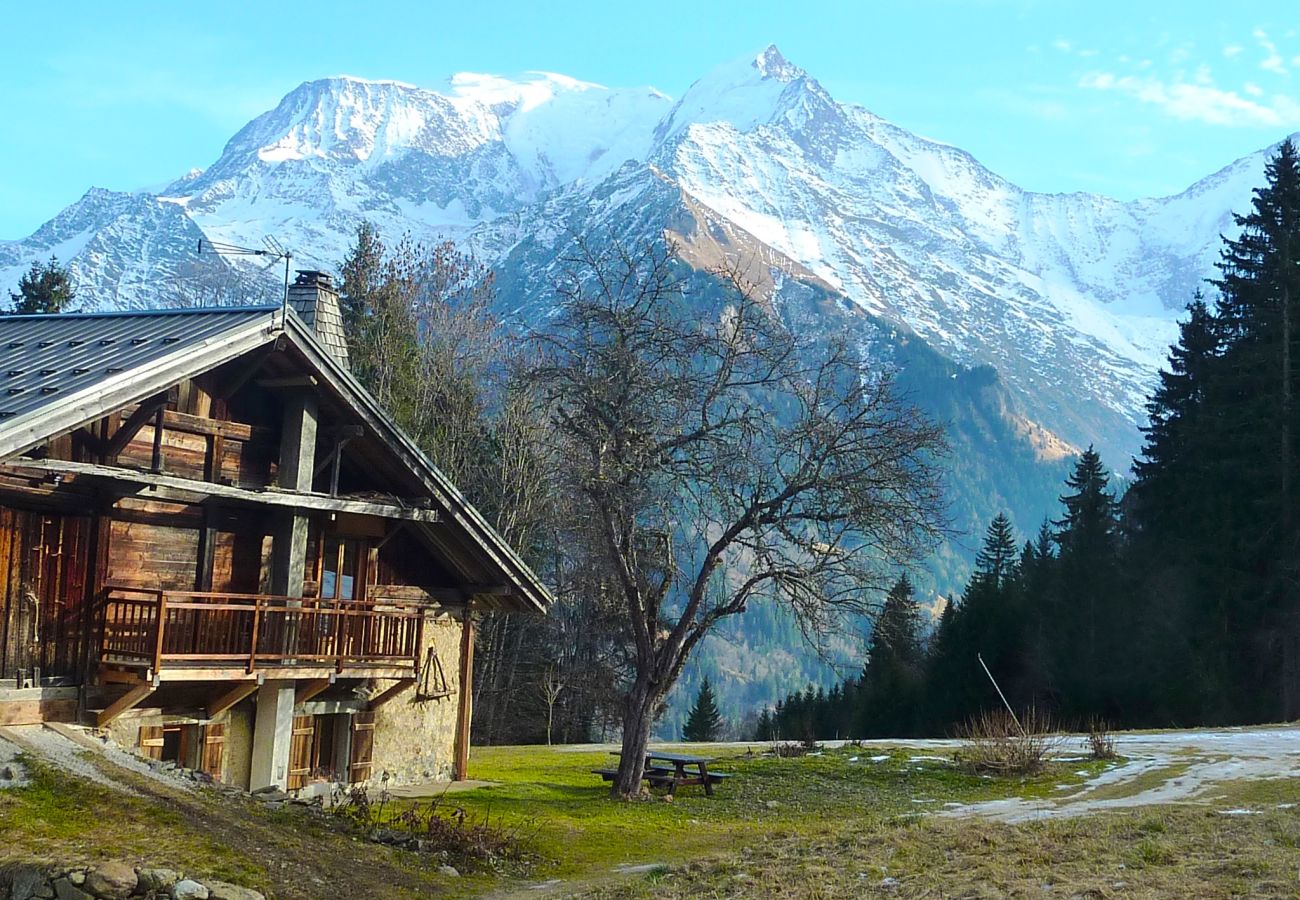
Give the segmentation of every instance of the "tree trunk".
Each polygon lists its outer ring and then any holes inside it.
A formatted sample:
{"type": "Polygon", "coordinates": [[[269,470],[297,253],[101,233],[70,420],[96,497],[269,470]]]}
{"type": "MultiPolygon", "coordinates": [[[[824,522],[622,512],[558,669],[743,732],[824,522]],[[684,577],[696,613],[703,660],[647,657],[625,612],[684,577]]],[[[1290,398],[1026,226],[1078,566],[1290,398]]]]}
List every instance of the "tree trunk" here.
{"type": "Polygon", "coordinates": [[[627,696],[623,720],[621,755],[618,772],[611,791],[613,798],[639,796],[655,707],[660,699],[651,682],[638,678],[627,696]]]}

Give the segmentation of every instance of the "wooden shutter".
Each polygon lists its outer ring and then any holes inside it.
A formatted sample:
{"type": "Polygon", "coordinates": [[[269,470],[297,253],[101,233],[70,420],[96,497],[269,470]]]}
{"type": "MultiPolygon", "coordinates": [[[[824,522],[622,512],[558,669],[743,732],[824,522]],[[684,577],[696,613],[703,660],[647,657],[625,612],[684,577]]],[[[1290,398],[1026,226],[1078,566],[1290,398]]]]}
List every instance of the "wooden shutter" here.
{"type": "Polygon", "coordinates": [[[364,782],[370,779],[372,772],[373,743],[376,713],[371,711],[357,713],[353,715],[351,725],[352,734],[349,773],[349,781],[354,784],[364,782]]]}
{"type": "Polygon", "coordinates": [[[288,790],[296,790],[302,788],[311,772],[311,755],[314,731],[314,716],[310,715],[293,716],[293,723],[289,757],[289,767],[287,785],[288,790]]]}
{"type": "Polygon", "coordinates": [[[225,735],[224,730],[226,726],[222,724],[209,724],[203,728],[202,752],[200,764],[200,770],[210,776],[217,781],[221,781],[223,772],[225,735]]]}
{"type": "Polygon", "coordinates": [[[140,726],[139,731],[139,748],[142,755],[155,760],[161,760],[164,743],[164,730],[162,726],[140,726]]]}

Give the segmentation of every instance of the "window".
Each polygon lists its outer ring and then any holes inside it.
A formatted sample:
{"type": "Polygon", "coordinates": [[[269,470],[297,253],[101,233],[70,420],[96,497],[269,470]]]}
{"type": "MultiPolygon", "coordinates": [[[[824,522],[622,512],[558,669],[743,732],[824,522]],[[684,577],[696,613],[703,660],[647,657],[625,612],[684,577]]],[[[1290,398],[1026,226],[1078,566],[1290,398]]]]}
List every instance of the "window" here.
{"type": "Polygon", "coordinates": [[[362,541],[355,539],[332,537],[326,537],[323,543],[320,599],[354,600],[358,598],[358,588],[357,579],[359,562],[362,551],[362,541]]]}

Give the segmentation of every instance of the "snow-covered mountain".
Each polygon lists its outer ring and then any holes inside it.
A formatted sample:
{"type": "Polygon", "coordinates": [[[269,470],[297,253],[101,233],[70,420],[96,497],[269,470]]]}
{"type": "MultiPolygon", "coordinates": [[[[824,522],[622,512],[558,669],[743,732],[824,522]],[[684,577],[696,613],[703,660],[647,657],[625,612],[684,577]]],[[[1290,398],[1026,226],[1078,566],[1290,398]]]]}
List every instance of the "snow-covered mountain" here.
{"type": "Polygon", "coordinates": [[[83,303],[109,308],[273,296],[272,277],[195,251],[199,237],[258,247],[267,234],[293,249],[298,264],[336,269],[363,218],[388,238],[452,236],[499,270],[503,308],[528,316],[544,315],[550,305],[549,280],[573,235],[599,230],[631,238],[677,237],[685,259],[702,267],[737,253],[774,288],[790,280],[818,286],[846,309],[919,336],[959,363],[994,367],[1032,420],[1075,447],[1096,441],[1122,466],[1135,447],[1144,396],[1175,332],[1174,320],[1216,258],[1220,234],[1233,231],[1231,212],[1246,208],[1270,148],[1236,162],[1174,197],[1124,202],[1089,194],[1043,195],[1021,190],[957,148],[919,137],[859,107],[836,102],[815,79],[771,48],[708,73],[675,101],[652,88],[612,89],[545,72],[514,79],[461,73],[436,89],[342,77],[304,83],[235,135],[214,163],[153,192],[117,193],[93,189],[23,241],[0,242],[0,288],[14,284],[29,262],[56,254],[72,267],[83,303]]]}

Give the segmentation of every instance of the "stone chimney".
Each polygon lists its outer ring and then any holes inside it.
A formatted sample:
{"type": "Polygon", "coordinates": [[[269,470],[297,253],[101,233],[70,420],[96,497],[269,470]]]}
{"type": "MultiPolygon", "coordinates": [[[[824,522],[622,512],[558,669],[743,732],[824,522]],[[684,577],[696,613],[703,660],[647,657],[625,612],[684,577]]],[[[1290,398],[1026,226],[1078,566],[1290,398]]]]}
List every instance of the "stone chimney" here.
{"type": "Polygon", "coordinates": [[[338,293],[333,287],[332,278],[328,273],[309,270],[298,270],[296,280],[289,286],[288,301],[293,309],[315,333],[318,340],[340,362],[347,368],[349,358],[338,293]]]}

